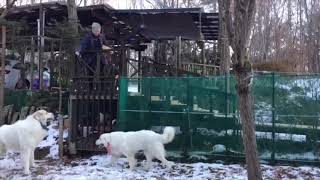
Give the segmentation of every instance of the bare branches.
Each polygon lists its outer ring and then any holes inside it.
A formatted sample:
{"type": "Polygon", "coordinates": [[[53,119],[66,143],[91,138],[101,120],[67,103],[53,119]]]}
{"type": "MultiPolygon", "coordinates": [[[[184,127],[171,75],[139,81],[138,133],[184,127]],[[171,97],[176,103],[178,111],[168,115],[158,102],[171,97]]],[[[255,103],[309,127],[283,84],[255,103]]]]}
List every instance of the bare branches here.
{"type": "Polygon", "coordinates": [[[149,0],[146,0],[147,4],[148,2],[154,9],[158,8],[149,0]]]}
{"type": "Polygon", "coordinates": [[[256,8],[256,1],[254,0],[250,0],[248,7],[248,21],[249,19],[248,23],[250,24],[248,24],[250,29],[252,28],[252,23],[255,21],[253,21],[255,16],[256,8]]]}
{"type": "MultiPolygon", "coordinates": [[[[78,7],[82,5],[81,4],[83,0],[79,0],[81,1],[77,4],[79,5],[75,5],[78,7]]],[[[86,3],[85,2],[85,4],[86,4],[86,3]]]]}
{"type": "MultiPolygon", "coordinates": [[[[231,4],[230,0],[225,0],[226,20],[227,30],[229,38],[229,41],[232,48],[235,49],[234,34],[235,33],[234,28],[234,22],[232,18],[232,16],[230,12],[230,4],[231,4]]],[[[220,2],[219,7],[220,5],[220,4],[222,5],[224,4],[221,4],[220,2]]]]}
{"type": "Polygon", "coordinates": [[[1,12],[0,18],[4,18],[7,14],[10,8],[12,8],[15,3],[17,0],[13,0],[10,4],[8,4],[2,13],[1,12]]]}

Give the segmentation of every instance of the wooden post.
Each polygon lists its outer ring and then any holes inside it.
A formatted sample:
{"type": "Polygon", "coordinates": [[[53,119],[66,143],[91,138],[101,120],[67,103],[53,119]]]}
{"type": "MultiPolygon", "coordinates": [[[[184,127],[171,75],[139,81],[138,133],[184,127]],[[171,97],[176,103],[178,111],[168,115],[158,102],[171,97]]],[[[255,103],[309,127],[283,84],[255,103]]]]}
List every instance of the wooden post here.
{"type": "Polygon", "coordinates": [[[58,141],[59,149],[59,158],[62,159],[63,157],[63,132],[64,124],[63,117],[60,113],[58,116],[59,130],[59,137],[58,141]]]}
{"type": "MultiPolygon", "coordinates": [[[[218,58],[217,46],[217,42],[214,42],[213,49],[214,55],[213,62],[209,63],[215,65],[215,61],[216,63],[218,58]]],[[[217,72],[218,70],[215,66],[214,71],[214,75],[217,75],[217,72]]]]}
{"type": "MultiPolygon", "coordinates": [[[[138,55],[138,76],[139,78],[142,77],[142,61],[141,63],[142,59],[142,55],[141,50],[139,50],[138,55]]],[[[139,80],[138,83],[138,92],[141,92],[141,85],[139,80]]]]}
{"type": "MultiPolygon", "coordinates": [[[[62,114],[62,87],[61,80],[62,82],[61,75],[61,54],[59,54],[58,61],[58,68],[59,90],[59,114],[58,118],[59,126],[59,137],[58,141],[59,149],[59,158],[62,159],[63,157],[63,138],[64,122],[63,118],[61,114],[62,114]]],[[[60,39],[59,48],[59,53],[61,53],[62,42],[60,39]]]]}
{"type": "Polygon", "coordinates": [[[121,75],[126,77],[127,75],[127,61],[126,57],[127,59],[127,54],[124,40],[121,40],[120,54],[122,65],[122,73],[121,75]]]}
{"type": "Polygon", "coordinates": [[[0,126],[4,124],[5,123],[4,116],[4,98],[5,74],[5,62],[6,44],[6,26],[2,26],[2,47],[1,58],[0,81],[0,126]]]}
{"type": "Polygon", "coordinates": [[[52,87],[53,77],[52,79],[53,75],[53,70],[54,54],[54,42],[55,40],[53,39],[49,39],[51,40],[50,45],[51,46],[50,49],[50,59],[49,63],[50,75],[49,83],[49,87],[52,87]]]}
{"type": "Polygon", "coordinates": [[[61,71],[61,63],[62,53],[61,55],[62,49],[62,40],[60,40],[59,43],[59,50],[58,65],[58,75],[59,79],[58,77],[59,81],[58,80],[59,88],[59,112],[61,115],[62,109],[62,80],[61,76],[62,78],[61,71]]]}
{"type": "Polygon", "coordinates": [[[275,74],[273,71],[272,76],[272,145],[271,162],[273,164],[275,164],[275,144],[276,146],[275,141],[275,127],[276,129],[275,124],[275,74]]]}
{"type": "Polygon", "coordinates": [[[177,48],[178,52],[177,50],[178,67],[179,69],[181,66],[181,42],[182,44],[181,40],[182,42],[181,37],[180,35],[178,38],[178,50],[177,48]]]}
{"type": "Polygon", "coordinates": [[[45,20],[44,15],[45,17],[45,12],[43,7],[41,4],[39,11],[39,25],[40,23],[39,30],[39,63],[39,89],[42,90],[43,88],[43,64],[44,42],[44,24],[45,20]]]}
{"type": "Polygon", "coordinates": [[[140,50],[138,52],[138,76],[141,77],[142,75],[142,63],[141,62],[142,58],[142,54],[140,50]]]}
{"type": "Polygon", "coordinates": [[[176,39],[176,57],[175,55],[176,59],[176,76],[178,76],[178,71],[180,67],[181,63],[181,36],[178,36],[176,39]]]}
{"type": "Polygon", "coordinates": [[[30,61],[31,65],[30,64],[31,72],[31,83],[30,81],[31,86],[31,90],[33,90],[34,74],[34,68],[35,60],[34,62],[35,56],[35,41],[34,37],[31,37],[31,55],[30,59],[31,57],[30,61]]]}
{"type": "Polygon", "coordinates": [[[206,75],[205,70],[206,70],[205,67],[206,62],[205,55],[205,45],[204,41],[199,42],[201,43],[201,56],[202,70],[202,74],[203,76],[206,75]]]}

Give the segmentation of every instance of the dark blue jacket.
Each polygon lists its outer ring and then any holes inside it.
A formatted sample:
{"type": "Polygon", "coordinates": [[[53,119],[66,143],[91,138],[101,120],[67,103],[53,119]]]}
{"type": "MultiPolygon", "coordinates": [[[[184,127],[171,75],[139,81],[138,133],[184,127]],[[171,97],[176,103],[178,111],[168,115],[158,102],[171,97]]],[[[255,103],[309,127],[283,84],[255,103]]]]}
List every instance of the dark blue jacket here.
{"type": "Polygon", "coordinates": [[[95,65],[97,60],[97,54],[99,54],[101,58],[100,62],[105,63],[105,57],[101,54],[102,46],[107,44],[106,39],[104,34],[100,34],[100,36],[98,37],[94,36],[91,32],[87,34],[86,34],[82,40],[81,39],[79,51],[84,60],[90,65],[95,65]]]}

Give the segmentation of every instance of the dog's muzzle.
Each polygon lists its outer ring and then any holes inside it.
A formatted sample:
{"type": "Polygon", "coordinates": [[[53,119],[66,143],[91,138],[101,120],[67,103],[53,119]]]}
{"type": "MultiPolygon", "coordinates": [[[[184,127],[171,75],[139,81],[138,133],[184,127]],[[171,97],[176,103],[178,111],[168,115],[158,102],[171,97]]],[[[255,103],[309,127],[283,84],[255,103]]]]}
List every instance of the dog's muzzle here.
{"type": "Polygon", "coordinates": [[[104,147],[104,145],[103,144],[99,144],[98,147],[98,149],[103,149],[104,147]]]}
{"type": "Polygon", "coordinates": [[[99,139],[97,140],[96,140],[95,144],[97,145],[99,149],[102,149],[104,147],[103,143],[101,143],[99,139]]]}

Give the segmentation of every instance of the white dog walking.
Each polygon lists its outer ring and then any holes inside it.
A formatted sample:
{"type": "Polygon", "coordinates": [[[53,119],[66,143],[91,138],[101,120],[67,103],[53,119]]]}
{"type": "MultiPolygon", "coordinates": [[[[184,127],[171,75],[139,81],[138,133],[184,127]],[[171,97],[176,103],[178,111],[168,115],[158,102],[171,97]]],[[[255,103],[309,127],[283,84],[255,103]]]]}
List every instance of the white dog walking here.
{"type": "Polygon", "coordinates": [[[49,119],[54,119],[54,115],[44,110],[40,110],[30,115],[24,120],[20,120],[15,123],[11,125],[4,125],[0,127],[0,156],[4,155],[8,151],[20,152],[20,153],[24,167],[24,173],[30,174],[30,166],[34,166],[34,151],[37,146],[48,134],[47,123],[49,119]]]}
{"type": "Polygon", "coordinates": [[[96,141],[96,145],[103,145],[107,148],[108,152],[112,157],[111,163],[113,164],[121,155],[127,156],[129,163],[130,169],[134,168],[136,164],[135,154],[139,151],[143,151],[147,161],[147,167],[145,168],[150,168],[153,157],[159,160],[170,169],[174,163],[165,159],[165,153],[164,144],[170,143],[174,139],[175,133],[175,129],[172,127],[165,127],[163,134],[159,134],[149,130],[144,130],[133,132],[115,132],[102,134],[98,140],[96,141]]]}

